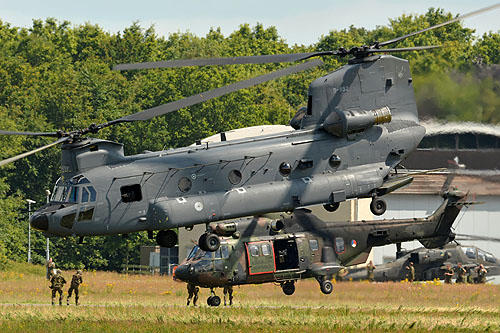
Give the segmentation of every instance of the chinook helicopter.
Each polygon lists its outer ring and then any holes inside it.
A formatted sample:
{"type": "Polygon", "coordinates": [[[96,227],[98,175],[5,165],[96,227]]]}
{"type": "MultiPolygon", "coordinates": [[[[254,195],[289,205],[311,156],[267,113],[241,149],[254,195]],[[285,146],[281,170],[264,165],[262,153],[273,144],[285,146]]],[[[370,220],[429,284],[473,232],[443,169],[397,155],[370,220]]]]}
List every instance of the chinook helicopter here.
{"type": "Polygon", "coordinates": [[[211,296],[206,300],[210,306],[219,306],[220,298],[214,294],[214,288],[235,285],[267,283],[279,283],[285,295],[292,295],[295,290],[295,281],[306,278],[316,277],[323,294],[330,294],[333,289],[331,279],[341,268],[365,262],[372,247],[412,240],[418,240],[427,248],[443,247],[456,237],[450,228],[463,207],[472,203],[466,201],[466,195],[462,192],[455,190],[445,193],[443,202],[432,215],[425,218],[381,220],[354,222],[323,222],[307,209],[298,209],[289,215],[282,215],[279,219],[255,218],[233,222],[222,222],[210,225],[220,239],[221,247],[215,252],[207,252],[196,245],[187,258],[175,271],[175,278],[202,287],[211,288],[211,296]]]}
{"type": "MultiPolygon", "coordinates": [[[[408,271],[406,268],[412,261],[415,268],[415,280],[420,281],[427,281],[436,279],[443,280],[446,267],[448,265],[454,269],[456,277],[458,263],[461,263],[464,268],[474,277],[475,273],[474,269],[481,264],[487,269],[487,276],[495,276],[500,275],[500,261],[492,254],[474,246],[464,246],[457,244],[449,244],[442,248],[434,249],[417,248],[411,251],[398,251],[396,260],[382,265],[378,265],[374,272],[375,281],[381,282],[388,281],[400,281],[405,279],[408,271]]],[[[366,279],[366,270],[362,269],[351,270],[344,279],[361,280],[366,279]]]]}
{"type": "MultiPolygon", "coordinates": [[[[380,197],[412,182],[411,176],[392,176],[393,171],[404,158],[415,149],[425,134],[425,128],[419,124],[412,79],[408,61],[388,55],[395,52],[429,50],[440,46],[429,46],[402,48],[383,48],[413,36],[498,7],[497,4],[403,36],[365,46],[321,52],[188,60],[172,60],[163,62],[117,65],[115,70],[130,70],[169,67],[292,62],[323,56],[352,57],[346,65],[312,82],[309,87],[307,107],[294,117],[287,132],[236,140],[126,156],[121,143],[85,137],[111,125],[147,120],[248,87],[320,65],[321,61],[317,59],[162,105],[101,124],[93,124],[82,130],[49,132],[26,132],[0,131],[0,134],[57,137],[55,142],[0,162],[0,166],[61,143],[61,176],[55,185],[50,202],[36,211],[30,218],[31,226],[49,236],[80,236],[80,242],[87,236],[122,234],[146,230],[151,239],[157,231],[156,239],[159,246],[172,247],[177,243],[176,228],[246,216],[271,212],[288,211],[309,205],[324,204],[327,210],[334,211],[342,201],[354,198],[372,198],[371,209],[374,214],[381,215],[386,211],[386,202],[380,197]]],[[[219,246],[219,237],[207,228],[207,232],[201,235],[198,243],[204,250],[215,251],[219,246]]]]}

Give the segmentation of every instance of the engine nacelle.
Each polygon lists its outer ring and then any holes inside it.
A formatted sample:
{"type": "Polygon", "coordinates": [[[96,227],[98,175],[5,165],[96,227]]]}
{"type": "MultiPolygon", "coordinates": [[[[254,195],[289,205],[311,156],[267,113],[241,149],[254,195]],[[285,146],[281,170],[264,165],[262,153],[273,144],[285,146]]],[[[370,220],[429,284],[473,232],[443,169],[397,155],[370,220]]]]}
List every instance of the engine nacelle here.
{"type": "Polygon", "coordinates": [[[378,124],[388,123],[392,120],[392,116],[389,107],[383,107],[377,109],[366,111],[361,110],[337,111],[330,114],[326,119],[323,125],[323,128],[330,133],[338,137],[346,137],[347,135],[361,132],[378,124]]]}

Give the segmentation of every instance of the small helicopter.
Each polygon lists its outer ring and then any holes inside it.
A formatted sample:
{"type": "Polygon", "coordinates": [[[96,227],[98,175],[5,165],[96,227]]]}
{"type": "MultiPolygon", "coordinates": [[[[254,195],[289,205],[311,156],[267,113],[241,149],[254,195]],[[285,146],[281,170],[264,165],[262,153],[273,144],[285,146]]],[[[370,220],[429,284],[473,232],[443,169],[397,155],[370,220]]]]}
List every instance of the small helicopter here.
{"type": "MultiPolygon", "coordinates": [[[[436,279],[443,280],[446,266],[449,265],[457,272],[456,268],[459,262],[474,278],[474,269],[481,264],[487,269],[487,276],[493,276],[500,275],[500,262],[494,255],[474,246],[463,246],[456,244],[449,244],[442,248],[434,249],[417,248],[411,251],[397,251],[397,260],[382,265],[378,265],[374,272],[375,281],[381,282],[388,281],[400,281],[405,279],[408,271],[406,268],[412,261],[415,268],[415,280],[420,281],[427,281],[436,279]]],[[[362,269],[354,269],[349,272],[344,279],[361,280],[366,279],[366,270],[362,269]]]]}
{"type": "Polygon", "coordinates": [[[175,279],[211,289],[211,294],[206,303],[217,307],[220,303],[220,298],[215,295],[214,288],[235,285],[267,283],[279,283],[285,295],[292,295],[295,290],[295,281],[306,278],[316,278],[324,295],[333,291],[332,277],[343,267],[364,263],[372,247],[412,240],[418,240],[427,248],[441,247],[453,240],[455,236],[450,229],[463,206],[473,203],[466,201],[466,194],[455,190],[447,192],[443,195],[444,201],[433,214],[425,218],[382,220],[354,222],[323,222],[307,209],[297,209],[290,215],[281,215],[278,219],[262,218],[255,218],[234,222],[222,222],[210,225],[220,239],[221,247],[216,252],[207,252],[196,245],[187,258],[175,271],[175,279]]]}
{"type": "Polygon", "coordinates": [[[147,120],[251,86],[321,65],[321,61],[317,59],[162,105],[101,124],[93,124],[82,130],[49,132],[30,132],[0,131],[0,134],[56,137],[57,141],[0,162],[0,166],[61,143],[61,176],[55,185],[50,202],[36,211],[30,219],[31,226],[49,236],[80,236],[80,242],[87,236],[123,234],[146,230],[151,239],[157,231],[156,240],[160,246],[173,247],[177,242],[176,228],[206,223],[208,231],[200,236],[199,244],[203,250],[214,251],[219,247],[219,237],[208,229],[209,222],[273,212],[288,211],[309,205],[324,204],[327,211],[336,211],[340,202],[354,198],[372,198],[371,209],[375,215],[382,215],[387,208],[382,196],[410,183],[412,176],[393,176],[393,171],[406,156],[415,149],[425,134],[425,129],[419,123],[409,62],[386,54],[397,52],[429,50],[440,46],[397,48],[382,48],[419,34],[498,7],[497,4],[391,40],[353,48],[319,52],[223,58],[166,61],[162,62],[118,65],[115,70],[130,70],[155,68],[236,64],[255,64],[300,61],[322,56],[352,57],[346,65],[312,82],[309,87],[307,107],[299,111],[292,120],[290,130],[284,133],[227,141],[221,132],[221,142],[126,156],[121,143],[85,137],[111,125],[147,120]]]}

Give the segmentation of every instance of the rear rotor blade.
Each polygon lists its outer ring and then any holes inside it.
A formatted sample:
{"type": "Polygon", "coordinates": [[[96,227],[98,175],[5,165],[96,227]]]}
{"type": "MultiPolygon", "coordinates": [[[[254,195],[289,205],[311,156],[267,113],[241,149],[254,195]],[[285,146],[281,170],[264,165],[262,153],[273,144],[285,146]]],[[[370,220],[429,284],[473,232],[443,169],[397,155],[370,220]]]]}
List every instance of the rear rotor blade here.
{"type": "Polygon", "coordinates": [[[496,8],[500,7],[500,3],[498,3],[493,5],[477,10],[471,12],[457,17],[451,20],[417,31],[411,33],[391,40],[379,43],[378,47],[389,45],[400,41],[415,35],[428,31],[450,24],[464,19],[470,17],[492,10],[496,8]]]}
{"type": "Polygon", "coordinates": [[[306,70],[324,64],[321,60],[317,59],[270,73],[211,90],[176,101],[165,104],[137,113],[114,120],[102,125],[98,125],[100,129],[117,123],[138,121],[147,120],[159,116],[209,100],[214,98],[219,97],[238,90],[243,89],[284,76],[306,70]]]}
{"type": "Polygon", "coordinates": [[[336,52],[326,51],[328,52],[320,52],[300,53],[286,54],[270,55],[248,56],[236,57],[214,58],[192,59],[150,62],[123,64],[116,65],[112,70],[131,70],[142,69],[165,68],[171,68],[191,66],[225,65],[238,64],[261,64],[270,63],[293,62],[308,59],[315,56],[326,55],[332,55],[336,52]]]}
{"type": "Polygon", "coordinates": [[[370,49],[369,52],[372,53],[390,53],[399,52],[418,51],[439,48],[443,47],[440,45],[429,45],[431,46],[426,46],[410,47],[402,48],[382,49],[370,49]]]}
{"type": "Polygon", "coordinates": [[[18,135],[37,136],[57,137],[61,137],[62,135],[62,133],[58,132],[24,132],[8,131],[0,130],[0,135],[18,135]]]}
{"type": "Polygon", "coordinates": [[[53,146],[66,141],[70,139],[70,137],[63,137],[56,141],[47,145],[38,148],[21,154],[4,160],[0,161],[0,167],[7,164],[18,160],[28,156],[36,153],[45,149],[53,146]]]}

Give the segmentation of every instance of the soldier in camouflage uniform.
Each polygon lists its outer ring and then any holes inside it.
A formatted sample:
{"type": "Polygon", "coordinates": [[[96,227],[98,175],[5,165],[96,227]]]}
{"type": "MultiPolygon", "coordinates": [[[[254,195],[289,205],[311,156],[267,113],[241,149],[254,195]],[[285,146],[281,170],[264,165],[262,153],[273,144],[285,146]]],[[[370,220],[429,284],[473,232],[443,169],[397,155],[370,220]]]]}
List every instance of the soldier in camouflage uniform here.
{"type": "Polygon", "coordinates": [[[69,301],[72,295],[72,294],[74,290],[75,296],[75,304],[79,306],[79,285],[83,283],[82,276],[82,271],[77,269],[76,273],[72,277],[71,283],[68,292],[67,301],[67,305],[69,305],[69,301]]]}
{"type": "Polygon", "coordinates": [[[483,284],[486,283],[486,277],[487,271],[484,267],[483,264],[480,264],[479,267],[476,268],[477,275],[477,283],[483,284]]]}
{"type": "Polygon", "coordinates": [[[47,263],[47,279],[50,281],[53,275],[55,275],[56,268],[55,264],[52,259],[51,257],[47,263]]]}
{"type": "Polygon", "coordinates": [[[372,261],[370,261],[366,268],[367,270],[367,279],[371,282],[375,281],[374,280],[374,269],[376,269],[376,268],[372,261]]]}
{"type": "Polygon", "coordinates": [[[410,262],[408,266],[406,266],[406,268],[408,271],[406,275],[409,282],[413,282],[415,279],[415,270],[413,262],[410,262]]]}
{"type": "Polygon", "coordinates": [[[63,293],[62,287],[66,284],[66,280],[64,278],[61,273],[61,270],[56,270],[56,273],[52,276],[50,280],[51,284],[50,289],[52,289],[52,306],[53,304],[54,306],[55,302],[56,293],[59,293],[59,305],[62,305],[63,293]]]}
{"type": "Polygon", "coordinates": [[[188,293],[187,304],[189,307],[190,303],[192,297],[193,299],[193,304],[194,306],[198,305],[196,303],[198,299],[199,287],[195,286],[194,284],[188,283],[187,286],[188,293]]]}
{"type": "Polygon", "coordinates": [[[454,271],[448,263],[446,270],[444,274],[445,282],[445,283],[450,284],[452,279],[454,275],[454,271]]]}
{"type": "Polygon", "coordinates": [[[226,306],[226,297],[228,294],[229,300],[229,305],[231,306],[233,303],[233,286],[229,285],[226,286],[225,285],[223,290],[224,296],[224,306],[226,306]]]}
{"type": "Polygon", "coordinates": [[[461,263],[458,263],[457,268],[457,276],[456,283],[465,283],[466,281],[466,274],[467,272],[465,268],[463,267],[461,263]]]}

